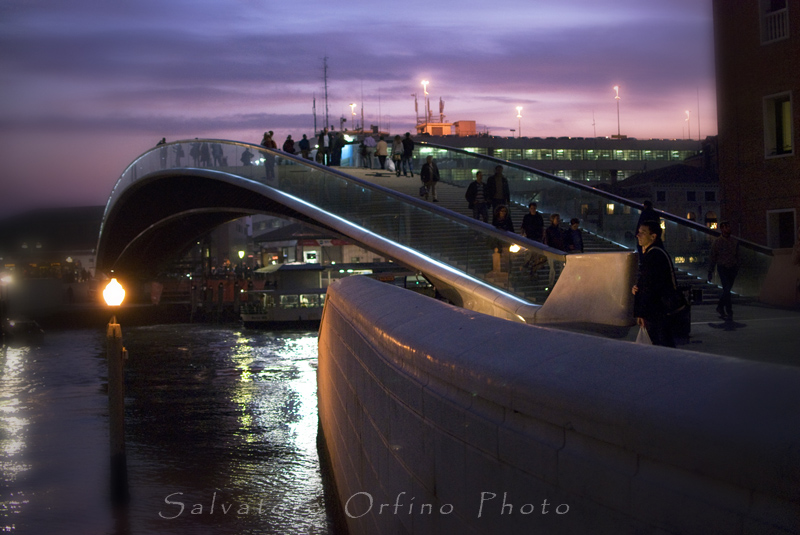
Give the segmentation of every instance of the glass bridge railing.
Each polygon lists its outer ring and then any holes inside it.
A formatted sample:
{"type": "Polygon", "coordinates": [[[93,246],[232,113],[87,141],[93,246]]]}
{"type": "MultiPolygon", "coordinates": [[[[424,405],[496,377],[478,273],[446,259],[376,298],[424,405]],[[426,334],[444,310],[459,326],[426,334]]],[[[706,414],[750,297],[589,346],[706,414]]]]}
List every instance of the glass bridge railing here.
{"type": "MultiPolygon", "coordinates": [[[[483,155],[418,141],[415,150],[415,169],[419,170],[422,163],[429,154],[436,160],[443,182],[466,187],[479,169],[484,173],[484,181],[492,174],[496,165],[504,166],[504,175],[508,178],[512,201],[526,207],[530,201],[535,200],[540,211],[547,213],[560,213],[562,221],[576,217],[581,220],[581,227],[626,249],[634,250],[636,246],[635,233],[642,206],[637,203],[591,187],[510,162],[483,155]]],[[[659,212],[666,249],[672,256],[677,269],[698,277],[706,278],[711,245],[719,233],[704,226],[668,213],[659,212]]],[[[772,256],[770,249],[748,242],[740,241],[740,267],[734,291],[742,295],[757,296],[770,265],[772,256]]]]}
{"type": "Polygon", "coordinates": [[[335,168],[324,167],[298,157],[248,144],[218,140],[192,140],[175,142],[153,148],[136,159],[124,172],[112,191],[106,212],[126,188],[141,178],[158,172],[186,168],[217,170],[262,183],[294,196],[399,244],[413,249],[531,302],[542,304],[551,286],[546,275],[535,281],[522,268],[534,248],[552,259],[564,259],[563,255],[519,236],[500,231],[491,226],[451,212],[416,198],[383,188],[344,174],[335,168]],[[509,252],[515,244],[524,246],[519,252],[509,252]]]}

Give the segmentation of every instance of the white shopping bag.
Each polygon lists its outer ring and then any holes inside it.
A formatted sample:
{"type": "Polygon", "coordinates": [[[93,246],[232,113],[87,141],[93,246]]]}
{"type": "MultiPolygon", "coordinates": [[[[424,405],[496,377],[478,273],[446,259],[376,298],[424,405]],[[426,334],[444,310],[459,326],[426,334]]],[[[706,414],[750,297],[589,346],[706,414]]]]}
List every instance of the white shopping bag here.
{"type": "Polygon", "coordinates": [[[636,343],[643,344],[652,345],[652,342],[647,331],[644,327],[640,326],[640,328],[636,339],[636,343]]]}

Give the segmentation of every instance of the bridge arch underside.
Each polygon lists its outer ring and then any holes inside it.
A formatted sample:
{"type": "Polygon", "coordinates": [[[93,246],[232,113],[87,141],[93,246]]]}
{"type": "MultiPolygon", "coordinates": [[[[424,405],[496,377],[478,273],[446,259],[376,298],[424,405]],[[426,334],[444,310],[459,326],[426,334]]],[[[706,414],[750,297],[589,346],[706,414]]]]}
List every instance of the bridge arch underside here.
{"type": "MultiPolygon", "coordinates": [[[[202,170],[175,170],[150,174],[128,187],[109,207],[101,229],[97,254],[97,267],[100,271],[128,277],[146,278],[155,276],[175,257],[185,252],[201,237],[222,224],[248,215],[265,214],[288,218],[355,242],[367,249],[371,248],[306,214],[302,213],[278,200],[280,192],[256,182],[224,173],[202,170]]],[[[386,252],[374,251],[386,257],[386,252]]]]}

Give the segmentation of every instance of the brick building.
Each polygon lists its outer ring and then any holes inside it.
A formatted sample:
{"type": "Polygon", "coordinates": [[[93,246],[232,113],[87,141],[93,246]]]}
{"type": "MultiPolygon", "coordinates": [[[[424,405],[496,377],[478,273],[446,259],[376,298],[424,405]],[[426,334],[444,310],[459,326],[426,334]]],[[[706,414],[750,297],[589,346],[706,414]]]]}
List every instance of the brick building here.
{"type": "Polygon", "coordinates": [[[719,162],[722,219],[730,220],[736,233],[748,240],[774,248],[792,247],[796,236],[800,206],[800,149],[798,141],[800,125],[800,2],[794,0],[713,0],[714,15],[717,79],[719,162]]]}

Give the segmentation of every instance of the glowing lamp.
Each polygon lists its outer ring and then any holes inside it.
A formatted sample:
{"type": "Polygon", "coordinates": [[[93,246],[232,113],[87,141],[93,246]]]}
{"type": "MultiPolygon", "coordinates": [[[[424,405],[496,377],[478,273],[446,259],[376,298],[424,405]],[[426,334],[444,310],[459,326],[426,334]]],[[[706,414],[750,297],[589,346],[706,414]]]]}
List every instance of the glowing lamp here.
{"type": "Polygon", "coordinates": [[[512,253],[516,253],[520,251],[521,249],[521,247],[520,246],[516,244],[512,244],[509,248],[509,251],[512,253]]]}
{"type": "Polygon", "coordinates": [[[106,287],[103,292],[103,296],[108,306],[115,307],[120,305],[125,297],[125,290],[115,278],[112,278],[106,287]]]}
{"type": "Polygon", "coordinates": [[[243,259],[245,252],[243,250],[239,250],[241,251],[238,251],[238,255],[240,259],[243,259]]]}

